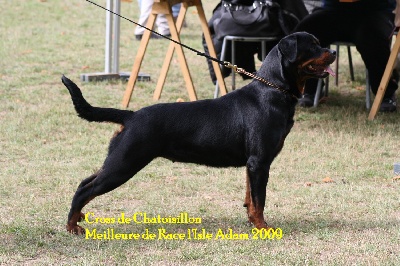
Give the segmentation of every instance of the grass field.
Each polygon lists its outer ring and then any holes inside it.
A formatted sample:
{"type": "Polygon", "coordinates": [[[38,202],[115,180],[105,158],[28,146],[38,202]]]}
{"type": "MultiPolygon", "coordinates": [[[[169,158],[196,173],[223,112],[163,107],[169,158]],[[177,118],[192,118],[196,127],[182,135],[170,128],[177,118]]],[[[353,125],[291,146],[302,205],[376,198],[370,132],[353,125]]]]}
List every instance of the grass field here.
{"type": "MultiPolygon", "coordinates": [[[[340,82],[338,88],[333,85],[327,102],[316,109],[297,109],[295,117],[296,122],[281,153],[273,163],[267,191],[266,218],[270,225],[283,230],[282,239],[243,240],[215,239],[219,232],[247,235],[251,238],[254,232],[248,224],[243,206],[245,177],[243,168],[218,169],[157,159],[120,188],[93,200],[83,211],[90,214],[90,223],[83,223],[83,227],[102,233],[112,229],[117,233],[138,233],[139,240],[97,240],[71,235],[64,230],[72,197],[78,184],[101,166],[106,154],[108,142],[117,126],[108,124],[90,124],[76,117],[68,92],[59,79],[64,74],[78,83],[88,101],[94,105],[119,108],[127,84],[121,81],[90,83],[79,82],[79,75],[83,73],[102,72],[104,68],[104,34],[105,12],[82,0],[60,1],[17,0],[11,1],[0,0],[3,5],[0,14],[0,161],[0,265],[298,265],[400,265],[400,182],[393,179],[393,162],[400,162],[400,113],[379,114],[374,121],[367,121],[368,112],[364,104],[364,66],[359,56],[354,52],[356,82],[350,82],[345,55],[341,57],[340,82]],[[127,217],[139,213],[163,217],[176,216],[185,212],[201,219],[201,224],[120,224],[101,219],[96,224],[94,218],[118,218],[123,212],[127,217]],[[158,231],[164,229],[171,234],[204,229],[213,236],[212,240],[158,240],[158,231]],[[146,231],[157,235],[155,240],[144,240],[146,231]],[[334,182],[325,182],[327,177],[334,182]]],[[[130,107],[135,110],[155,103],[152,96],[168,43],[164,40],[151,40],[141,71],[151,75],[151,82],[139,82],[135,88],[130,107]]],[[[204,58],[185,50],[199,99],[211,98],[214,90],[204,58]]],[[[174,58],[160,102],[173,102],[179,98],[188,99],[178,60],[174,58]]],[[[121,21],[121,71],[130,71],[139,43],[134,38],[134,25],[121,21]]],[[[201,50],[201,31],[195,10],[190,9],[181,38],[185,44],[201,50]]],[[[122,14],[136,20],[138,16],[137,2],[122,2],[122,14]]],[[[208,18],[216,2],[206,0],[204,5],[208,18]]],[[[105,0],[96,2],[104,6],[105,0]]]]}

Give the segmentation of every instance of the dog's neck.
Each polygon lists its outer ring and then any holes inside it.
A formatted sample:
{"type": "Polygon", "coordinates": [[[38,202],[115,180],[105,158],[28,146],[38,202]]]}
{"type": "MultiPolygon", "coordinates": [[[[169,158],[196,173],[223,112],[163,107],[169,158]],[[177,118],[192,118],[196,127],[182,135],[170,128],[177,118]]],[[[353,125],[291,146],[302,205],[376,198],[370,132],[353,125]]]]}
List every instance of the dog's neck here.
{"type": "Polygon", "coordinates": [[[283,58],[282,59],[282,54],[278,51],[277,47],[274,47],[267,56],[264,61],[260,69],[257,73],[257,75],[265,79],[291,94],[297,98],[301,97],[305,83],[305,81],[298,76],[296,67],[291,65],[283,58]],[[280,60],[276,60],[277,57],[280,60]]]}

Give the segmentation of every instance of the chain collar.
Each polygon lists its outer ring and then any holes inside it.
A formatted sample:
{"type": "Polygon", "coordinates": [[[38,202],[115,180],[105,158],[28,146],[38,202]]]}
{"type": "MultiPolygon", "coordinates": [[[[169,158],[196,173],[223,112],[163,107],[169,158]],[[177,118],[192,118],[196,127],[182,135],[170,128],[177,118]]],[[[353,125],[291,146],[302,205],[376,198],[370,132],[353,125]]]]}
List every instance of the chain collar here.
{"type": "Polygon", "coordinates": [[[224,65],[225,67],[233,69],[236,73],[244,74],[255,79],[264,83],[269,86],[274,88],[286,94],[288,94],[293,97],[293,98],[298,99],[298,97],[288,91],[281,88],[275,84],[270,82],[265,79],[254,74],[246,71],[242,68],[238,68],[237,65],[234,65],[229,62],[226,62],[225,60],[224,65]]]}

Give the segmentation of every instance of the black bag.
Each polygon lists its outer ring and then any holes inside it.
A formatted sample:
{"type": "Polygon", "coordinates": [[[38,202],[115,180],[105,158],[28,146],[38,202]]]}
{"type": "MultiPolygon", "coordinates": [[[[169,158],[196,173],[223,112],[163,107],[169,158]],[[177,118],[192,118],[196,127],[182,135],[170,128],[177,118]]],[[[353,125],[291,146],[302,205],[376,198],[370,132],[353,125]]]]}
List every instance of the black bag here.
{"type": "MultiPolygon", "coordinates": [[[[251,1],[225,0],[217,5],[208,24],[218,58],[221,56],[222,44],[224,37],[228,35],[250,37],[275,37],[282,38],[291,32],[302,18],[308,14],[306,9],[302,0],[265,0],[251,1]]],[[[236,64],[250,72],[255,72],[255,67],[254,54],[258,53],[259,60],[261,57],[260,53],[261,49],[260,44],[250,43],[242,43],[238,42],[237,47],[236,64]]],[[[216,77],[210,60],[208,60],[209,69],[212,81],[216,84],[216,77]]],[[[228,46],[225,56],[225,61],[230,61],[230,46],[228,46]]],[[[231,70],[223,67],[222,72],[224,77],[229,76],[231,70]]],[[[267,48],[268,52],[276,43],[271,42],[267,48]]],[[[208,49],[203,37],[203,45],[207,54],[208,49]]],[[[249,77],[241,75],[244,79],[249,77]]]]}
{"type": "Polygon", "coordinates": [[[267,37],[282,37],[290,33],[298,23],[300,20],[297,16],[290,12],[282,9],[277,1],[255,1],[252,6],[237,4],[233,4],[229,2],[223,1],[219,7],[214,11],[216,17],[213,21],[213,25],[215,32],[217,38],[223,38],[227,35],[267,37]]]}

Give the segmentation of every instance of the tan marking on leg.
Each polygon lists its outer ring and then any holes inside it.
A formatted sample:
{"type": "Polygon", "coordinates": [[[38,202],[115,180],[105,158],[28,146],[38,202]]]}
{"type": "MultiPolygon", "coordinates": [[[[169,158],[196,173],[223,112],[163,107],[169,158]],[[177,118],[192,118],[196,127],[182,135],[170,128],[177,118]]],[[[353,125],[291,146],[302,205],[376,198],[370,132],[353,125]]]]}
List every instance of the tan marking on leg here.
{"type": "Polygon", "coordinates": [[[246,170],[246,192],[245,196],[244,205],[242,206],[249,208],[250,204],[251,204],[250,191],[250,185],[249,176],[246,170]]]}
{"type": "Polygon", "coordinates": [[[251,192],[250,181],[250,177],[247,171],[246,172],[246,195],[244,205],[244,207],[248,207],[247,208],[248,221],[254,225],[255,227],[259,229],[264,228],[268,229],[269,228],[265,222],[263,214],[263,208],[259,207],[261,205],[257,204],[258,206],[256,207],[252,199],[251,192]]]}

